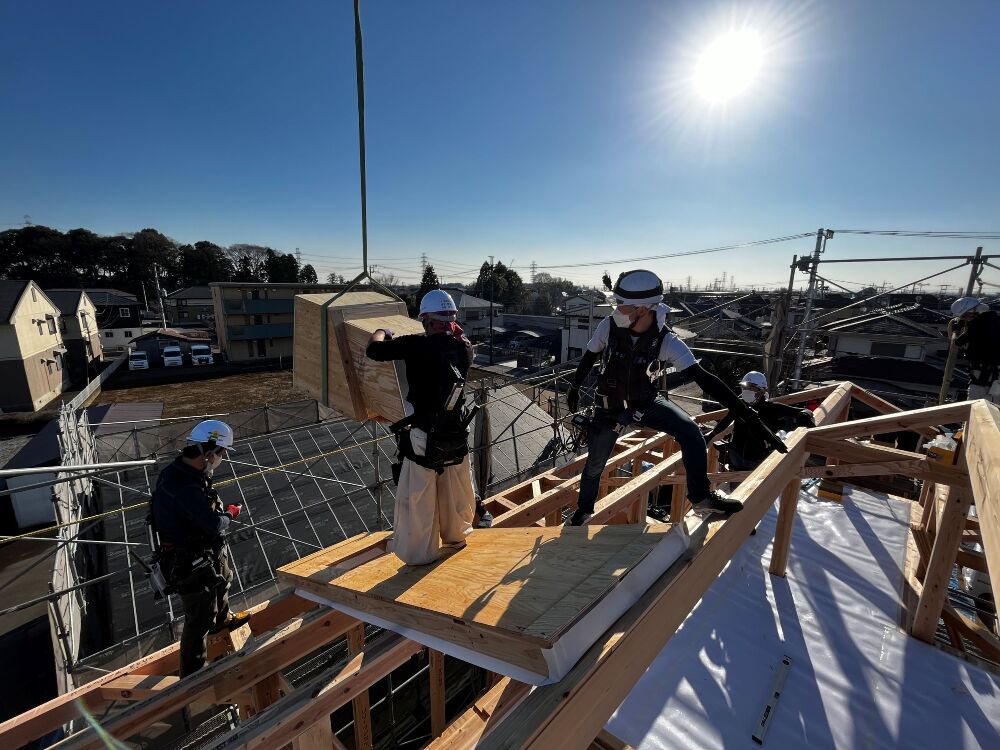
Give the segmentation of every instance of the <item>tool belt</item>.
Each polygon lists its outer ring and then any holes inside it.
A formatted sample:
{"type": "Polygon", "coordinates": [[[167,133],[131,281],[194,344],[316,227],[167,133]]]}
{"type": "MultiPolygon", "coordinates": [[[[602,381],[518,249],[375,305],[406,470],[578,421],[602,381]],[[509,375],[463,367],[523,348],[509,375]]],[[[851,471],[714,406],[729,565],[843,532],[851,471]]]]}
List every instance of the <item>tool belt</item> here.
{"type": "Polygon", "coordinates": [[[164,544],[159,554],[159,562],[166,572],[166,578],[171,590],[181,595],[203,592],[207,593],[227,584],[227,580],[222,574],[222,559],[223,551],[211,549],[195,550],[183,547],[164,544]]]}
{"type": "MultiPolygon", "coordinates": [[[[430,416],[415,414],[391,425],[390,429],[397,437],[397,448],[400,456],[440,474],[449,466],[461,464],[468,454],[468,427],[479,407],[474,407],[464,415],[451,412],[430,416]],[[424,455],[417,455],[413,449],[410,432],[413,427],[424,430],[427,436],[424,455]]],[[[398,485],[399,471],[395,464],[393,468],[393,477],[398,485]]]]}

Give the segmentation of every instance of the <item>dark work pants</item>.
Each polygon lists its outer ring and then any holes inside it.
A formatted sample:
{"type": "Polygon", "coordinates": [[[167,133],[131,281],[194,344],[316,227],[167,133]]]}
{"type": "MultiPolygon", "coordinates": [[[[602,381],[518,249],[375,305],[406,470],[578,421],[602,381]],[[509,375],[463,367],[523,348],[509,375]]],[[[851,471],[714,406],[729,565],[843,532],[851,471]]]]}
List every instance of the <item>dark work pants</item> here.
{"type": "MultiPolygon", "coordinates": [[[[687,495],[693,502],[706,498],[711,490],[707,475],[707,460],[706,443],[697,424],[683,410],[659,395],[653,405],[644,411],[640,425],[672,436],[679,444],[687,478],[687,495]]],[[[588,458],[582,475],[578,505],[579,509],[587,513],[593,512],[599,490],[600,478],[618,437],[614,430],[617,420],[617,414],[599,410],[591,425],[588,438],[588,458]]]]}
{"type": "Polygon", "coordinates": [[[199,590],[181,594],[185,617],[180,645],[180,674],[182,678],[195,672],[203,667],[207,659],[207,637],[211,629],[225,622],[229,614],[228,594],[233,576],[225,549],[219,553],[219,571],[226,583],[207,591],[203,588],[199,590]]]}

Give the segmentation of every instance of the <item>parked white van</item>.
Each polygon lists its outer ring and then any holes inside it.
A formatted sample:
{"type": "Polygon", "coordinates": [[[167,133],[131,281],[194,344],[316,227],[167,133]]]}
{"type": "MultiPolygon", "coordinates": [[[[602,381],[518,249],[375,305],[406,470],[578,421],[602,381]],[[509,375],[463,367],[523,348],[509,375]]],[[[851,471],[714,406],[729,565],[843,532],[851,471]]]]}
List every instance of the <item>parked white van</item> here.
{"type": "Polygon", "coordinates": [[[213,364],[214,360],[210,346],[207,345],[193,344],[190,349],[192,365],[213,364]]]}
{"type": "Polygon", "coordinates": [[[149,361],[145,351],[130,351],[128,358],[128,370],[145,370],[149,369],[149,361]]]}
{"type": "Polygon", "coordinates": [[[179,346],[167,346],[162,351],[162,355],[164,366],[168,367],[175,366],[183,366],[183,356],[179,346]]]}

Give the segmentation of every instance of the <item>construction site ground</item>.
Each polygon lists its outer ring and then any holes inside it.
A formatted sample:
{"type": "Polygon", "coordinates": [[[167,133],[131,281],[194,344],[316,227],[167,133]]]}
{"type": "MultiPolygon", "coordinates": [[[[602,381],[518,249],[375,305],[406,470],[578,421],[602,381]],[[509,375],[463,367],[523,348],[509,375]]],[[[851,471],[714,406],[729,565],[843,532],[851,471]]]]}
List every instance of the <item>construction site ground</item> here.
{"type": "Polygon", "coordinates": [[[110,390],[105,390],[95,399],[95,404],[111,404],[123,402],[163,402],[163,418],[216,413],[226,413],[260,407],[267,403],[274,404],[308,398],[305,394],[293,388],[291,369],[243,373],[213,379],[110,390]]]}

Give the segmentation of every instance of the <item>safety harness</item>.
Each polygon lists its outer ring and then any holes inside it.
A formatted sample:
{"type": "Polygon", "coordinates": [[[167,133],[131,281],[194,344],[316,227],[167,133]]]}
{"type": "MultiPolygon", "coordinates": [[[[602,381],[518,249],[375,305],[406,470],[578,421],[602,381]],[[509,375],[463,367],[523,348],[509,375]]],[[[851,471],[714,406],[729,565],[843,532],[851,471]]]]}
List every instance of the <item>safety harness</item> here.
{"type": "Polygon", "coordinates": [[[665,325],[659,329],[651,327],[634,339],[629,329],[612,324],[607,345],[603,352],[597,387],[597,401],[601,408],[610,411],[644,409],[651,405],[658,393],[655,381],[663,371],[663,364],[659,357],[660,347],[671,329],[665,325]]]}
{"type": "MultiPolygon", "coordinates": [[[[457,352],[442,354],[437,381],[440,385],[433,410],[417,412],[391,425],[390,429],[397,437],[397,446],[400,457],[441,474],[446,467],[462,463],[468,454],[468,428],[479,406],[466,409],[464,392],[465,378],[459,369],[457,352]],[[422,429],[427,435],[425,455],[417,455],[413,448],[410,432],[412,428],[422,429]]],[[[393,465],[394,480],[398,483],[401,463],[393,465]]]]}

